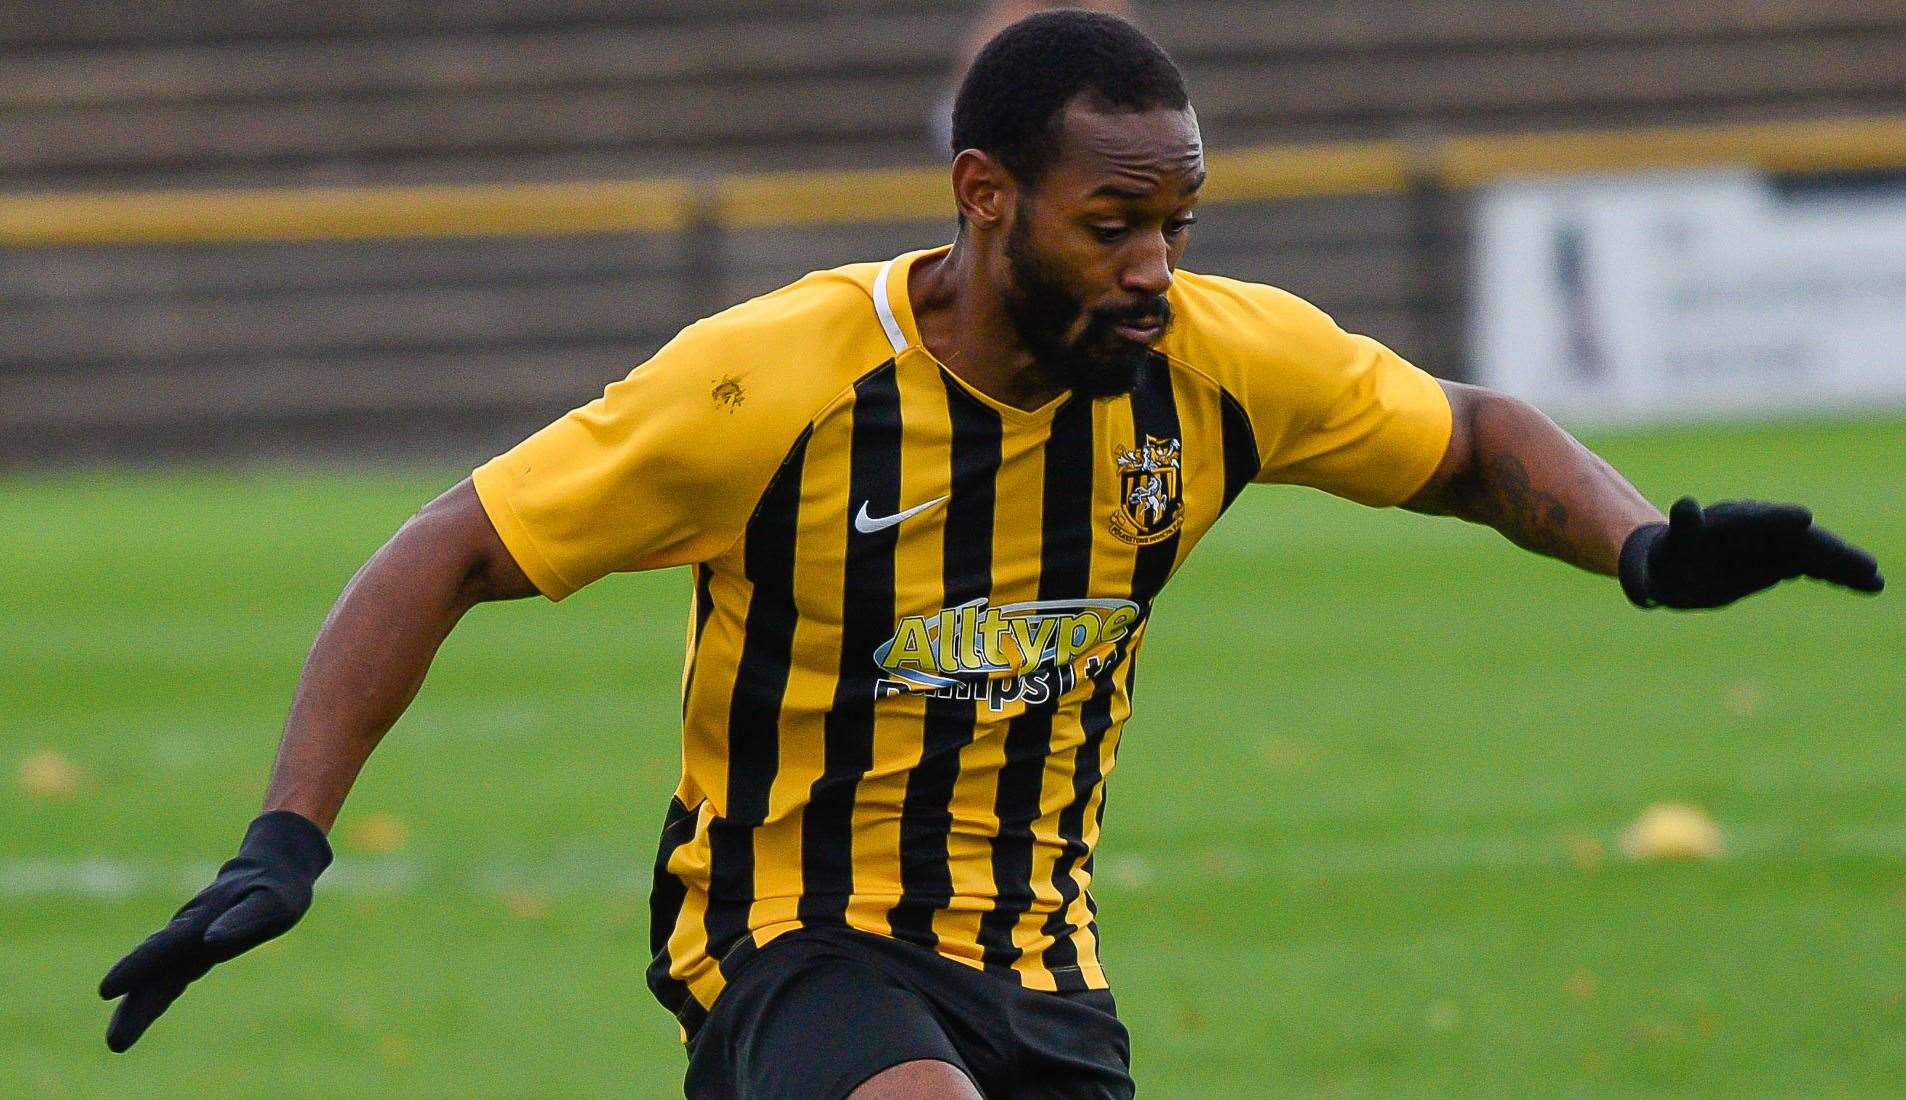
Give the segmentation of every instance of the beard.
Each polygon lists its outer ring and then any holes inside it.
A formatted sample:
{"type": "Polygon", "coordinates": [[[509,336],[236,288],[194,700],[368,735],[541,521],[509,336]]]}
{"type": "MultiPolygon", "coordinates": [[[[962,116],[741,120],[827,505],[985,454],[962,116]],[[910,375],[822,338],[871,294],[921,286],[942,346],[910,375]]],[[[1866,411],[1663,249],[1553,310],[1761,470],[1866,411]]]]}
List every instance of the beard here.
{"type": "Polygon", "coordinates": [[[1085,308],[1079,298],[1065,289],[1056,267],[1030,243],[1027,212],[1022,208],[1006,238],[1005,252],[1013,279],[1003,304],[1020,340],[1034,357],[1034,369],[1044,383],[1092,398],[1108,398],[1132,393],[1140,370],[1155,353],[1151,346],[1122,338],[1113,329],[1117,324],[1159,324],[1161,336],[1171,321],[1171,308],[1162,294],[1134,306],[1085,308]],[[1083,314],[1085,322],[1076,338],[1067,337],[1083,314]]]}

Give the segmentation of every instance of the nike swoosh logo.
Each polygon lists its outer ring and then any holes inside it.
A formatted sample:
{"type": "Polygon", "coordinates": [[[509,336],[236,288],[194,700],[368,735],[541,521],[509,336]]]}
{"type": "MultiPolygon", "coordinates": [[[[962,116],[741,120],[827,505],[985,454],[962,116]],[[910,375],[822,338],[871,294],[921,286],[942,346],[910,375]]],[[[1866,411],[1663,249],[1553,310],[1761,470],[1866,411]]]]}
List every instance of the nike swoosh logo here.
{"type": "Polygon", "coordinates": [[[903,511],[885,517],[874,517],[869,514],[867,502],[863,502],[854,520],[855,529],[864,534],[871,534],[899,524],[947,500],[948,496],[942,496],[903,511]]]}

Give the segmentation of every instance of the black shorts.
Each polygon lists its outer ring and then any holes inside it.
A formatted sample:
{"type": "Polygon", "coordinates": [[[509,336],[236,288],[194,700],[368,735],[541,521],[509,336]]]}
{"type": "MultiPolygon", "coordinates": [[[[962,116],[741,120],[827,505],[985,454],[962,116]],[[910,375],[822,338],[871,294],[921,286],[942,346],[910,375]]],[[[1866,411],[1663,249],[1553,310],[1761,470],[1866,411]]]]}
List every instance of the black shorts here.
{"type": "Polygon", "coordinates": [[[1129,1039],[1109,990],[1057,993],[1033,990],[948,959],[916,945],[847,929],[809,928],[778,937],[742,965],[688,1043],[689,1065],[684,1092],[692,1100],[838,1100],[884,1069],[917,1059],[943,1060],[961,1069],[988,1098],[1130,1098],[1135,1092],[1129,1073],[1129,1039]]]}

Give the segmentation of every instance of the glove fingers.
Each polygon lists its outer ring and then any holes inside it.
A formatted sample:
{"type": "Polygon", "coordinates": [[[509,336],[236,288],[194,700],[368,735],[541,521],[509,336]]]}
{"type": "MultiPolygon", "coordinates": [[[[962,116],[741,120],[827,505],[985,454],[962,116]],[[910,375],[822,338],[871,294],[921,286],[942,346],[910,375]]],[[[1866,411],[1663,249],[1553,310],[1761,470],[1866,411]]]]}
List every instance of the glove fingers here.
{"type": "Polygon", "coordinates": [[[1705,529],[1718,535],[1778,537],[1797,535],[1806,531],[1814,521],[1811,510],[1803,505],[1773,504],[1754,501],[1728,501],[1710,505],[1702,512],[1705,529]]]}
{"type": "Polygon", "coordinates": [[[108,1047],[115,1053],[122,1053],[135,1043],[149,1027],[182,993],[189,983],[182,979],[137,986],[117,1006],[109,1024],[106,1037],[108,1047]]]}
{"type": "Polygon", "coordinates": [[[1677,536],[1697,535],[1704,526],[1703,510],[1694,497],[1682,497],[1672,505],[1669,514],[1670,534],[1677,536]]]}
{"type": "Polygon", "coordinates": [[[1811,526],[1814,518],[1810,509],[1804,505],[1777,504],[1767,506],[1762,515],[1762,524],[1771,531],[1779,533],[1796,533],[1808,530],[1811,526]]]}
{"type": "Polygon", "coordinates": [[[237,903],[213,921],[203,934],[203,943],[216,950],[222,961],[249,949],[288,930],[298,917],[286,908],[272,891],[255,889],[243,895],[237,903]]]}
{"type": "Polygon", "coordinates": [[[1851,545],[1824,529],[1814,528],[1808,531],[1803,549],[1803,564],[1806,575],[1860,591],[1875,592],[1882,590],[1884,583],[1879,574],[1876,559],[1869,553],[1851,545]]]}
{"type": "Polygon", "coordinates": [[[127,994],[136,986],[149,982],[184,960],[189,952],[197,948],[200,938],[200,921],[183,915],[150,936],[115,964],[104,977],[99,988],[100,997],[111,1000],[127,994]]]}

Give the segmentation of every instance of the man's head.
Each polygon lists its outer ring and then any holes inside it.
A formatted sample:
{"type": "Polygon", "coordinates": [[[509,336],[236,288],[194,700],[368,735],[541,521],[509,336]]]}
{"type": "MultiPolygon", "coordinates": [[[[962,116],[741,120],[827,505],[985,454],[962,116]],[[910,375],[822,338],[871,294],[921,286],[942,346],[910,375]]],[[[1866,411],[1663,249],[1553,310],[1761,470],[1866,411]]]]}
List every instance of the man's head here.
{"type": "Polygon", "coordinates": [[[1096,396],[1125,393],[1171,318],[1165,295],[1184,245],[1204,170],[1200,134],[1181,76],[1168,55],[1134,26],[1111,15],[1062,9],[1030,16],[1003,31],[980,52],[959,91],[954,110],[954,184],[964,233],[981,253],[1019,337],[1050,384],[1096,396]]]}

